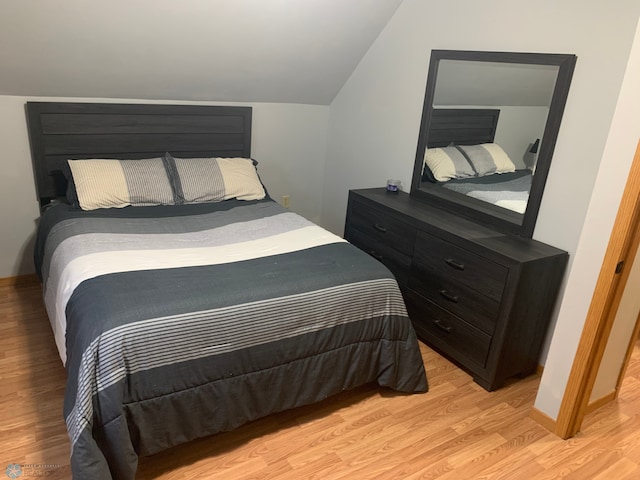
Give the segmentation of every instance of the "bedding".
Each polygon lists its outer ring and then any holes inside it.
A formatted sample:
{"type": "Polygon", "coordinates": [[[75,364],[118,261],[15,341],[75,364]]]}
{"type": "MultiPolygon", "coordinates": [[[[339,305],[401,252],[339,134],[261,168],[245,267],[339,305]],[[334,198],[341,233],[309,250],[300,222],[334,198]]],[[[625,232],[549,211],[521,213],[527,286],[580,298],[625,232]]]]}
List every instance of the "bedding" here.
{"type": "Polygon", "coordinates": [[[428,177],[440,182],[445,182],[452,179],[468,178],[476,176],[473,167],[460,150],[454,146],[439,148],[430,148],[426,150],[424,171],[427,172],[428,177]]]}
{"type": "Polygon", "coordinates": [[[522,214],[525,212],[532,180],[532,173],[528,170],[518,170],[511,173],[497,174],[459,180],[453,180],[439,184],[444,188],[476,198],[484,201],[522,214]]]}
{"type": "Polygon", "coordinates": [[[92,210],[100,208],[121,208],[132,205],[146,206],[155,205],[174,205],[174,196],[170,179],[165,168],[162,157],[136,160],[95,159],[73,160],[68,160],[70,176],[73,180],[72,186],[76,190],[72,194],[72,200],[77,199],[79,207],[85,210],[92,210]]]}
{"type": "Polygon", "coordinates": [[[452,145],[445,147],[428,148],[425,152],[423,171],[423,180],[442,182],[457,179],[476,177],[482,177],[487,175],[508,173],[516,171],[514,163],[499,145],[494,142],[474,145],[452,145]]]}
{"type": "Polygon", "coordinates": [[[184,204],[214,202],[235,198],[242,200],[259,200],[266,197],[266,191],[257,173],[255,160],[237,157],[177,158],[166,152],[163,158],[155,158],[135,160],[92,159],[69,160],[63,164],[63,172],[68,184],[66,195],[67,199],[74,207],[89,210],[101,208],[122,208],[128,206],[143,206],[184,204]]]}
{"type": "Polygon", "coordinates": [[[500,174],[512,172],[516,169],[513,162],[499,144],[495,143],[486,143],[475,145],[461,145],[457,147],[470,162],[475,172],[475,176],[480,177],[497,173],[500,174]]]}
{"type": "Polygon", "coordinates": [[[271,413],[315,402],[341,391],[371,382],[403,392],[425,392],[427,382],[418,344],[395,279],[384,266],[347,242],[268,200],[243,201],[232,199],[224,202],[83,211],[61,203],[46,209],[39,224],[35,253],[36,269],[43,283],[45,303],[61,358],[67,369],[64,415],[72,445],[71,465],[75,479],[134,479],[138,455],[150,455],[189,440],[232,429],[271,413]]]}
{"type": "Polygon", "coordinates": [[[235,198],[242,200],[259,200],[265,198],[265,191],[256,171],[254,160],[243,158],[177,158],[168,153],[164,157],[170,170],[174,188],[179,204],[214,202],[235,198]]]}

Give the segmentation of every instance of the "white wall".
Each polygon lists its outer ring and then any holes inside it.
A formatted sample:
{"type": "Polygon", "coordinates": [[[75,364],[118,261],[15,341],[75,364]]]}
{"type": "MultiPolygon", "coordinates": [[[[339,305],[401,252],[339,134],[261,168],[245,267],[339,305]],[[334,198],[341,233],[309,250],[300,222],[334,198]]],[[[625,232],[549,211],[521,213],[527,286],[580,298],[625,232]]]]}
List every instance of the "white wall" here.
{"type": "MultiPolygon", "coordinates": [[[[335,232],[343,232],[348,189],[382,186],[386,178],[397,178],[410,185],[430,53],[430,49],[457,49],[565,53],[577,54],[578,59],[534,237],[539,240],[564,249],[571,253],[566,284],[567,292],[554,316],[558,324],[554,338],[553,357],[549,354],[537,407],[555,419],[584,319],[585,309],[593,290],[594,274],[602,260],[602,250],[595,247],[595,256],[577,255],[579,242],[587,249],[600,245],[611,229],[606,222],[590,230],[588,239],[582,231],[600,162],[612,163],[611,180],[601,195],[615,194],[603,205],[600,220],[614,216],[618,205],[614,195],[622,190],[626,173],[624,167],[633,157],[628,145],[638,140],[637,119],[629,122],[630,128],[618,124],[619,140],[614,155],[603,155],[640,15],[640,1],[628,0],[611,3],[575,0],[537,2],[534,8],[523,11],[521,4],[507,0],[430,2],[405,0],[363,59],[331,105],[328,153],[322,211],[323,225],[335,232]]],[[[545,360],[550,343],[547,339],[541,362],[545,360]]],[[[627,101],[634,100],[640,93],[628,93],[627,101]]]]}
{"type": "MultiPolygon", "coordinates": [[[[252,155],[259,163],[258,170],[272,198],[278,201],[286,194],[291,195],[291,210],[319,223],[321,215],[322,183],[326,153],[329,106],[257,103],[250,104],[253,108],[252,155]]],[[[154,103],[146,100],[83,99],[0,96],[0,142],[3,152],[0,162],[2,166],[0,180],[0,223],[2,227],[0,237],[0,278],[30,273],[34,271],[32,259],[33,239],[39,214],[35,190],[26,123],[24,105],[26,101],[81,101],[139,103],[154,103]]],[[[179,103],[206,104],[206,102],[155,102],[160,103],[179,103]]]]}
{"type": "Polygon", "coordinates": [[[26,119],[24,107],[25,98],[0,96],[0,143],[3,153],[0,159],[0,221],[2,226],[0,236],[0,278],[34,272],[32,257],[34,234],[39,213],[39,209],[36,194],[26,124],[26,119]]]}
{"type": "Polygon", "coordinates": [[[518,169],[523,169],[527,167],[524,158],[525,154],[537,138],[542,138],[549,110],[547,107],[522,107],[500,106],[500,115],[497,127],[494,141],[500,145],[510,157],[518,169]]]}
{"type": "Polygon", "coordinates": [[[573,360],[610,236],[631,165],[640,137],[640,50],[640,23],[636,20],[635,36],[626,71],[605,145],[599,170],[577,248],[574,253],[573,265],[567,277],[566,288],[560,308],[536,402],[535,407],[552,418],[557,418],[563,394],[565,390],[573,360]]]}
{"type": "Polygon", "coordinates": [[[253,104],[252,156],[259,161],[258,170],[272,198],[280,203],[282,195],[290,195],[290,209],[316,223],[320,223],[323,190],[322,186],[327,150],[327,133],[329,114],[329,106],[289,104],[253,104]]]}

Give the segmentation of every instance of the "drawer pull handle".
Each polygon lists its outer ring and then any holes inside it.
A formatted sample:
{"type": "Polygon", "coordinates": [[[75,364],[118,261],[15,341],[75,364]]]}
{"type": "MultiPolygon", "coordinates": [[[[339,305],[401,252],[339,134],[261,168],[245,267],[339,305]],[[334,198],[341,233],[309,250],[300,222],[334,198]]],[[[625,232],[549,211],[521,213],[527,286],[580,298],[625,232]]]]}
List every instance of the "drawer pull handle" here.
{"type": "Polygon", "coordinates": [[[440,289],[442,290],[439,290],[440,295],[449,301],[457,303],[458,302],[459,298],[458,296],[452,294],[446,290],[444,289],[440,289]]]}
{"type": "Polygon", "coordinates": [[[438,327],[441,330],[447,333],[451,333],[452,331],[452,327],[448,325],[443,324],[441,320],[434,320],[433,322],[437,328],[438,327]]]}
{"type": "Polygon", "coordinates": [[[380,232],[385,233],[387,232],[387,228],[377,223],[376,222],[373,226],[375,227],[373,228],[380,232]]]}
{"type": "Polygon", "coordinates": [[[446,263],[451,267],[455,269],[463,271],[465,269],[465,265],[461,263],[456,262],[454,259],[448,258],[443,260],[446,262],[444,263],[446,263]]]}
{"type": "Polygon", "coordinates": [[[371,256],[380,261],[384,260],[383,259],[383,255],[379,254],[376,251],[372,250],[369,253],[371,256]]]}

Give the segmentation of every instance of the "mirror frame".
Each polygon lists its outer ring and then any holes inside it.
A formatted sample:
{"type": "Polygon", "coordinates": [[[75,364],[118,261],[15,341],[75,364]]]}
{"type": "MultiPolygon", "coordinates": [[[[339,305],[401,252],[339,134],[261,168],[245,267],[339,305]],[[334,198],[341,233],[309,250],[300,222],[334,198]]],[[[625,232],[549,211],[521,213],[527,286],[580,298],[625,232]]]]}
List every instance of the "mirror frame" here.
{"type": "Polygon", "coordinates": [[[488,224],[502,231],[519,235],[528,238],[532,237],[562,118],[577,57],[570,54],[557,54],[440,50],[432,50],[429,67],[410,195],[417,200],[435,204],[452,212],[478,222],[488,224]],[[465,195],[442,188],[434,184],[427,184],[421,181],[423,164],[433,109],[433,102],[439,65],[441,60],[456,60],[480,62],[531,64],[558,66],[558,72],[546,122],[525,213],[521,214],[465,195]]]}

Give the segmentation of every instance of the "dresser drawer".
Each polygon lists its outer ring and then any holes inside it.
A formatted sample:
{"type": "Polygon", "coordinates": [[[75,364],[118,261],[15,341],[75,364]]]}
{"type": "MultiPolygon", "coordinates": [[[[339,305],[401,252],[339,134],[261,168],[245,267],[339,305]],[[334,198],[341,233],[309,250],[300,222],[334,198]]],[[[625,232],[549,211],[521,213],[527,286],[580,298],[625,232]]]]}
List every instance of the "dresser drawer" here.
{"type": "Polygon", "coordinates": [[[480,368],[484,368],[491,343],[491,336],[485,333],[412,291],[404,291],[408,312],[414,325],[417,335],[454,359],[468,366],[470,361],[480,368]]]}
{"type": "Polygon", "coordinates": [[[460,286],[468,291],[474,291],[497,302],[501,302],[508,272],[508,268],[424,232],[418,232],[412,266],[412,281],[414,276],[418,279],[424,276],[437,276],[439,282],[460,286]]]}
{"type": "Polygon", "coordinates": [[[500,306],[499,302],[468,287],[461,283],[455,283],[444,277],[422,269],[414,263],[408,283],[409,287],[435,304],[464,319],[468,323],[478,328],[489,335],[493,334],[500,306]]]}
{"type": "Polygon", "coordinates": [[[411,257],[400,252],[392,248],[385,243],[377,240],[353,228],[349,227],[345,233],[345,238],[351,243],[372,256],[384,264],[394,275],[398,283],[403,286],[408,285],[410,266],[411,268],[411,257]]]}
{"type": "Polygon", "coordinates": [[[393,217],[382,210],[372,207],[360,202],[353,201],[349,221],[349,227],[358,231],[365,236],[369,237],[373,242],[382,243],[395,250],[407,256],[412,256],[413,252],[417,229],[393,217]]]}

